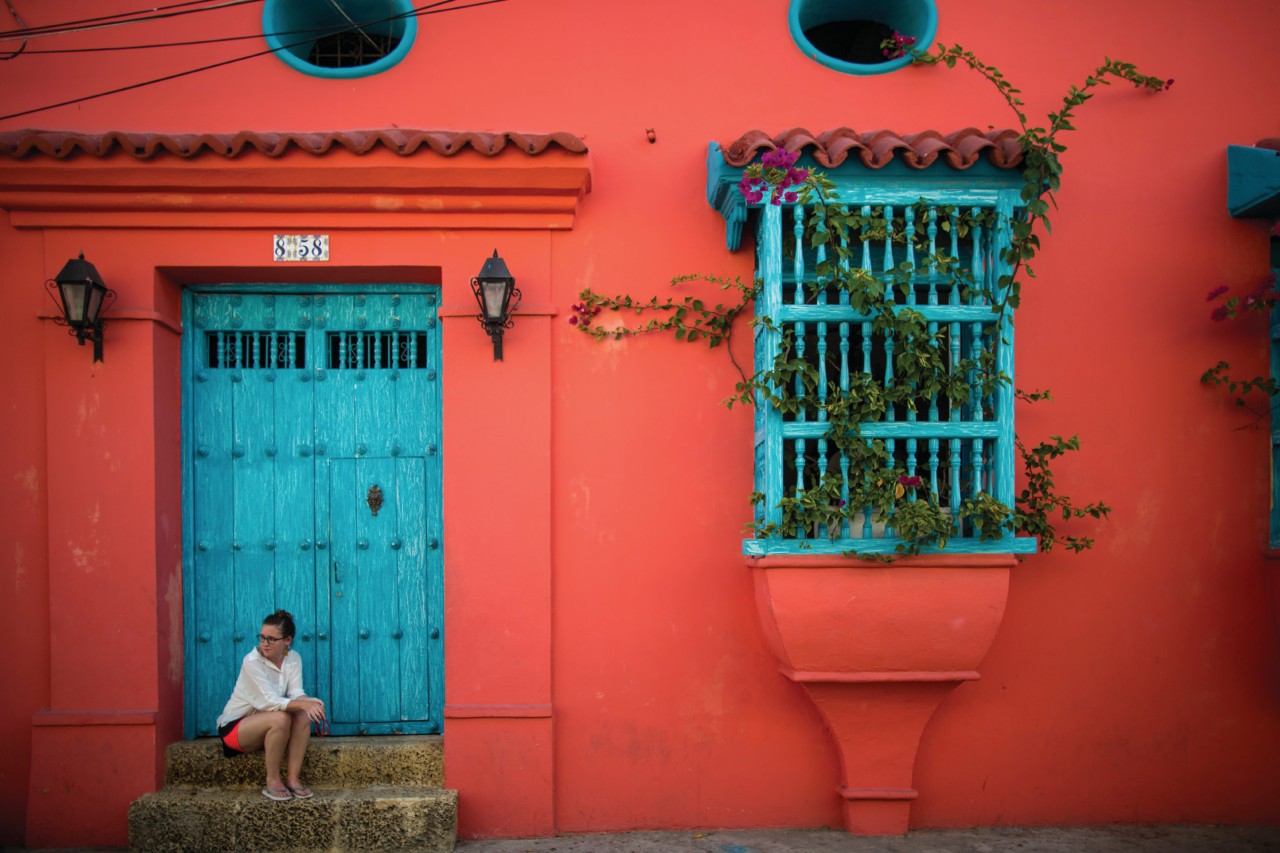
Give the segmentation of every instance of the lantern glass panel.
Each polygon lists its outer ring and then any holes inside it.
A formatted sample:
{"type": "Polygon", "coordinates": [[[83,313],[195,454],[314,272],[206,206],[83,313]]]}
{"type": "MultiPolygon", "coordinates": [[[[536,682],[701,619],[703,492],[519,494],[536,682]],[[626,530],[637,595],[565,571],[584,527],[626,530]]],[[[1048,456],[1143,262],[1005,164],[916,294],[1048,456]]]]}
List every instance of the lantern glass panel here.
{"type": "Polygon", "coordinates": [[[100,314],[104,295],[105,295],[105,289],[95,285],[90,288],[89,295],[88,304],[85,315],[85,322],[88,324],[95,324],[100,314]]]}
{"type": "MultiPolygon", "coordinates": [[[[86,297],[91,288],[89,281],[59,281],[58,285],[63,304],[65,315],[68,323],[76,327],[84,325],[86,320],[86,309],[90,306],[86,297]]],[[[102,295],[98,294],[97,300],[100,305],[102,295]]]]}
{"type": "Polygon", "coordinates": [[[484,302],[484,309],[487,320],[501,320],[505,310],[509,284],[508,280],[498,279],[486,279],[480,281],[484,302]]]}

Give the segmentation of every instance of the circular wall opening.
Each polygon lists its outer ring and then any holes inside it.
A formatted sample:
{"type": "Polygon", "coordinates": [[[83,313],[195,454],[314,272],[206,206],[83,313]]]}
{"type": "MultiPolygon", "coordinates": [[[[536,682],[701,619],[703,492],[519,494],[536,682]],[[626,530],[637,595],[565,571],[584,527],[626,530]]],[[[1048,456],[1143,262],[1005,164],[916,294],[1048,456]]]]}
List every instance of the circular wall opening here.
{"type": "Polygon", "coordinates": [[[380,73],[392,67],[407,55],[417,33],[417,20],[410,0],[342,0],[341,4],[316,0],[266,0],[263,11],[264,36],[277,57],[296,70],[312,76],[332,78],[356,78],[380,73]]]}
{"type": "Polygon", "coordinates": [[[791,0],[789,11],[789,28],[794,41],[805,55],[818,62],[842,73],[864,75],[885,73],[906,66],[910,61],[907,56],[893,58],[883,54],[881,44],[896,32],[915,38],[914,49],[925,50],[932,43],[937,27],[937,12],[934,0],[791,0]]]}

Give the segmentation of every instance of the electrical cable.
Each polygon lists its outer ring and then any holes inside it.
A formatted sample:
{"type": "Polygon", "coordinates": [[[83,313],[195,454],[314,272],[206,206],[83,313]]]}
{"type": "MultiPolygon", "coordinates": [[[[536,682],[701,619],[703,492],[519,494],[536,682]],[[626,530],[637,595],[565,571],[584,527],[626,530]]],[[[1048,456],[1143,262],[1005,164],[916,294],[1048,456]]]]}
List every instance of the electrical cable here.
{"type": "MultiPolygon", "coordinates": [[[[14,59],[26,50],[28,45],[28,39],[24,36],[22,43],[15,51],[6,56],[0,57],[0,61],[6,61],[14,59]]],[[[5,3],[11,15],[24,31],[28,29],[25,23],[14,8],[10,0],[5,0],[5,3]]]]}
{"type": "MultiPolygon", "coordinates": [[[[163,48],[196,46],[237,41],[261,39],[268,36],[315,35],[325,37],[347,31],[339,25],[329,25],[324,27],[306,28],[265,33],[259,32],[243,35],[196,40],[96,47],[35,49],[29,49],[25,51],[27,55],[52,55],[123,51],[163,48]]],[[[416,9],[411,11],[372,21],[352,22],[357,26],[362,27],[395,20],[415,15],[416,9]]],[[[435,14],[438,12],[425,12],[424,14],[435,14]]],[[[439,11],[452,11],[452,9],[444,9],[439,11]]],[[[428,6],[420,8],[427,9],[432,8],[428,6]]]]}
{"type": "Polygon", "coordinates": [[[328,27],[278,31],[269,34],[260,32],[244,35],[187,41],[96,47],[73,48],[31,49],[26,51],[26,55],[48,55],[105,52],[124,51],[176,47],[197,46],[235,41],[261,39],[270,35],[278,37],[305,34],[315,34],[328,35],[333,33],[333,26],[328,27]]]}
{"type": "Polygon", "coordinates": [[[335,0],[329,0],[330,4],[346,19],[349,24],[356,28],[359,33],[363,38],[375,51],[379,49],[378,45],[364,30],[361,25],[354,21],[344,8],[335,0]]]}
{"type": "Polygon", "coordinates": [[[132,23],[138,23],[220,9],[228,7],[262,2],[262,0],[221,0],[217,5],[209,6],[214,0],[188,0],[184,2],[154,8],[150,10],[143,10],[36,27],[27,27],[20,31],[0,31],[0,40],[11,40],[19,37],[57,35],[132,23]],[[144,17],[132,17],[146,13],[189,6],[199,4],[202,8],[162,14],[148,14],[144,17]]]}
{"type": "MultiPolygon", "coordinates": [[[[315,40],[310,38],[265,50],[137,83],[40,107],[0,116],[0,121],[7,120],[62,107],[76,104],[211,70],[310,43],[315,40]]],[[[383,20],[393,20],[410,16],[417,17],[472,8],[504,2],[508,0],[485,0],[451,8],[428,11],[457,0],[438,0],[438,1],[383,20]]],[[[337,32],[352,32],[351,27],[337,32]]],[[[382,22],[382,21],[370,21],[366,25],[382,22]]]]}

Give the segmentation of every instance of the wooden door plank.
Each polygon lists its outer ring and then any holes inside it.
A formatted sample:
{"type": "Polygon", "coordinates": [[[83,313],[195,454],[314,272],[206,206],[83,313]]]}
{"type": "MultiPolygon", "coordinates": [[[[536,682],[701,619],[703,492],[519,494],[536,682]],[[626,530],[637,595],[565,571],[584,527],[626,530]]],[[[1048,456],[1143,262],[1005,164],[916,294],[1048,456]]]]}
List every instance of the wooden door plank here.
{"type": "MultiPolygon", "coordinates": [[[[198,734],[213,734],[216,720],[234,684],[239,658],[233,636],[234,615],[231,564],[232,525],[231,498],[233,492],[231,460],[232,415],[229,371],[210,365],[210,334],[230,326],[230,304],[202,295],[194,303],[196,336],[192,410],[192,503],[194,540],[194,620],[190,630],[196,631],[195,660],[188,677],[196,680],[194,715],[198,734]]],[[[215,348],[219,338],[211,338],[215,348]]]]}
{"type": "Polygon", "coordinates": [[[359,596],[359,627],[357,645],[360,661],[360,698],[362,723],[399,721],[399,640],[394,636],[401,626],[395,572],[398,550],[392,546],[397,535],[396,460],[388,456],[359,460],[356,489],[365,500],[357,515],[357,548],[359,596]],[[383,503],[375,515],[366,497],[375,486],[381,494],[383,503]]]}
{"type": "Polygon", "coordinates": [[[327,633],[327,611],[322,622],[317,615],[317,560],[328,559],[323,535],[317,533],[315,495],[317,455],[312,447],[314,432],[314,406],[311,370],[317,348],[311,329],[299,327],[304,310],[299,296],[279,294],[266,297],[273,317],[271,344],[277,349],[270,368],[270,388],[275,400],[271,461],[275,468],[276,498],[272,509],[276,531],[276,603],[293,613],[298,633],[292,648],[302,656],[304,687],[308,694],[327,698],[327,659],[323,668],[318,650],[327,647],[318,636],[327,633]]]}
{"type": "Polygon", "coordinates": [[[398,519],[398,536],[401,542],[396,569],[396,585],[399,601],[399,671],[400,717],[402,721],[431,719],[427,631],[428,606],[426,593],[425,548],[426,459],[422,457],[397,459],[396,464],[396,512],[398,519]]]}
{"type": "Polygon", "coordinates": [[[251,649],[262,619],[276,609],[274,513],[267,510],[275,505],[274,461],[265,455],[274,431],[274,395],[268,393],[271,384],[264,381],[265,371],[255,366],[261,354],[257,332],[265,326],[263,297],[258,295],[235,295],[230,298],[232,305],[232,328],[227,338],[237,354],[238,365],[229,371],[232,405],[233,538],[232,551],[236,635],[243,637],[238,653],[242,655],[251,649]]]}
{"type": "Polygon", "coordinates": [[[329,577],[331,584],[330,608],[331,622],[330,630],[331,672],[329,711],[333,723],[360,723],[360,679],[361,663],[357,642],[358,592],[356,534],[358,523],[359,501],[357,495],[357,459],[330,459],[327,464],[328,541],[331,558],[329,577]]]}

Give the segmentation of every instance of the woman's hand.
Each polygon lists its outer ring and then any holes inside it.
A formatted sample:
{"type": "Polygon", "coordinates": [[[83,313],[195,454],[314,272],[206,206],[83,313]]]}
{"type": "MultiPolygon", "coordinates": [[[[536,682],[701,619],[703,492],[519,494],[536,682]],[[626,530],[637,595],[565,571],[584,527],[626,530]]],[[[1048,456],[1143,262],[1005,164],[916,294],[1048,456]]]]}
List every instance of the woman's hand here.
{"type": "Polygon", "coordinates": [[[325,720],[325,707],[323,701],[314,697],[300,697],[290,701],[289,705],[291,709],[305,710],[308,718],[313,722],[321,722],[325,720]]]}

